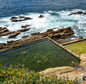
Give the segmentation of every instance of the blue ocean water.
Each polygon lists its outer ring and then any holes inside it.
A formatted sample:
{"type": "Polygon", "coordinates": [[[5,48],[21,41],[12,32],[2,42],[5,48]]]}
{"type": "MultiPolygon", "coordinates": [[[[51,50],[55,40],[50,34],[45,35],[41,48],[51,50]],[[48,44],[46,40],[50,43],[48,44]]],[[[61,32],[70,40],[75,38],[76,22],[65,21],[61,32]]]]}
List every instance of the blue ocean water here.
{"type": "Polygon", "coordinates": [[[8,28],[11,31],[15,31],[22,28],[20,27],[23,25],[30,24],[31,30],[26,32],[22,33],[15,38],[11,39],[8,39],[8,36],[4,36],[0,37],[0,43],[5,42],[10,40],[14,40],[21,39],[22,36],[25,35],[35,32],[40,32],[47,31],[45,30],[51,28],[55,27],[59,28],[65,26],[63,27],[71,26],[73,29],[75,33],[75,37],[80,36],[86,37],[86,15],[76,15],[68,16],[69,13],[73,11],[79,11],[77,10],[86,11],[86,0],[0,0],[0,26],[3,26],[8,25],[7,29],[8,28]],[[26,21],[19,22],[15,23],[17,22],[12,22],[10,21],[10,17],[14,16],[18,16],[21,15],[32,17],[33,19],[29,21],[30,20],[26,21]],[[44,15],[44,18],[39,19],[38,17],[40,14],[44,15]],[[79,30],[78,30],[74,27],[78,26],[79,28],[79,30]]]}
{"type": "Polygon", "coordinates": [[[9,16],[22,14],[30,12],[42,12],[51,10],[55,11],[68,10],[77,9],[81,9],[85,10],[86,8],[86,0],[0,0],[0,17],[4,17],[9,16]]]}

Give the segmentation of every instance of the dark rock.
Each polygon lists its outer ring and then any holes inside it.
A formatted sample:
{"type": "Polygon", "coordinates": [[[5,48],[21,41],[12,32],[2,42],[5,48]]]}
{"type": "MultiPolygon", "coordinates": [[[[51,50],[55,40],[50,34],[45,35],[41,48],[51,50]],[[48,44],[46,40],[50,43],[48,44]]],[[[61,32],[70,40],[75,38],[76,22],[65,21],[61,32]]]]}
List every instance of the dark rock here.
{"type": "Polygon", "coordinates": [[[6,32],[10,31],[6,28],[3,28],[0,32],[0,34],[6,32]]]}
{"type": "Polygon", "coordinates": [[[24,32],[30,30],[30,28],[26,28],[18,30],[17,31],[12,33],[15,33],[11,35],[7,38],[14,38],[22,32],[24,32]]]}
{"type": "Polygon", "coordinates": [[[25,28],[26,28],[30,26],[31,25],[23,25],[20,27],[25,28]]]}
{"type": "Polygon", "coordinates": [[[52,29],[47,29],[47,32],[52,32],[54,30],[52,29]]]}
{"type": "Polygon", "coordinates": [[[24,32],[30,30],[32,28],[26,28],[22,29],[16,31],[18,32],[24,32]]]}
{"type": "Polygon", "coordinates": [[[9,19],[13,22],[16,22],[28,20],[29,20],[33,19],[30,17],[18,16],[16,17],[12,17],[9,19]]]}
{"type": "Polygon", "coordinates": [[[8,35],[13,33],[15,32],[10,32],[7,28],[3,27],[5,28],[1,27],[0,28],[0,36],[3,36],[8,35]]]}
{"type": "Polygon", "coordinates": [[[33,18],[28,17],[24,17],[24,20],[31,20],[33,18]]]}
{"type": "Polygon", "coordinates": [[[34,33],[30,35],[32,35],[36,36],[36,35],[44,37],[48,37],[47,36],[53,39],[56,38],[63,38],[71,35],[74,34],[73,29],[72,31],[71,27],[65,27],[67,28],[59,29],[55,31],[52,29],[48,29],[46,32],[42,33],[37,32],[39,33],[34,33]]]}
{"type": "Polygon", "coordinates": [[[40,14],[39,18],[43,18],[45,16],[41,15],[40,14]]]}
{"type": "Polygon", "coordinates": [[[26,38],[30,36],[28,35],[26,35],[21,38],[26,38]]]}
{"type": "Polygon", "coordinates": [[[75,15],[84,14],[82,15],[86,14],[86,12],[80,11],[76,11],[78,12],[72,12],[69,14],[67,15],[75,15]]]}
{"type": "Polygon", "coordinates": [[[21,33],[19,32],[15,32],[15,33],[9,36],[8,38],[14,38],[21,33]]]}
{"type": "Polygon", "coordinates": [[[13,43],[14,42],[16,41],[7,41],[8,46],[9,45],[13,43]]]}

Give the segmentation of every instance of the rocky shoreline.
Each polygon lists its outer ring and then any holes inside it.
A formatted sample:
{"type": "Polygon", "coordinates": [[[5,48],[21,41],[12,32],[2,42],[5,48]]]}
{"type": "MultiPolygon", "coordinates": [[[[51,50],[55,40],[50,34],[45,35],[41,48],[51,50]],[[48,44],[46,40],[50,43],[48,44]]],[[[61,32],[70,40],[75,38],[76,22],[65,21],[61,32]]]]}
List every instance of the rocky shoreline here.
{"type": "MultiPolygon", "coordinates": [[[[55,29],[57,30],[52,29],[48,29],[47,31],[43,33],[38,33],[40,32],[36,33],[32,33],[31,35],[26,35],[22,37],[22,39],[14,41],[7,41],[7,43],[0,43],[0,49],[11,48],[12,48],[23,45],[23,44],[34,41],[40,39],[47,37],[51,37],[49,38],[53,39],[66,38],[67,37],[74,34],[73,29],[72,31],[71,27],[65,27],[67,28],[59,29],[55,29]]],[[[23,28],[25,29],[17,30],[15,33],[14,31],[11,35],[10,34],[8,38],[14,38],[15,37],[22,32],[27,31],[31,28],[23,28]]],[[[7,32],[9,32],[8,30],[7,32]]]]}
{"type": "MultiPolygon", "coordinates": [[[[56,39],[60,39],[68,37],[74,34],[74,31],[70,28],[72,27],[65,27],[67,28],[57,29],[53,28],[55,29],[49,29],[45,32],[41,33],[39,32],[33,33],[30,35],[26,35],[22,37],[22,39],[14,41],[7,41],[7,43],[0,43],[0,50],[4,50],[6,49],[18,47],[27,43],[28,43],[42,39],[48,37],[55,40],[56,39]]],[[[62,77],[67,75],[71,75],[70,76],[71,79],[75,79],[77,77],[82,78],[81,77],[81,76],[79,77],[80,73],[81,75],[84,70],[85,72],[86,70],[86,68],[83,70],[82,69],[78,70],[78,73],[73,67],[66,66],[62,67],[50,68],[40,72],[41,73],[43,73],[45,75],[54,75],[54,74],[58,76],[58,77],[62,77]],[[73,75],[74,74],[76,75],[73,75]]],[[[0,27],[0,36],[4,36],[9,35],[8,38],[14,38],[22,32],[24,32],[29,30],[32,28],[28,28],[31,26],[27,24],[26,25],[22,25],[21,27],[22,29],[16,31],[10,32],[6,27],[2,28],[4,27],[0,27]]],[[[34,19],[30,17],[19,16],[17,17],[12,17],[10,18],[11,22],[17,22],[22,21],[34,19]]],[[[76,15],[81,14],[85,15],[86,13],[81,11],[77,11],[79,12],[72,12],[68,15],[76,15]]],[[[85,55],[80,57],[80,59],[83,59],[84,57],[84,60],[81,60],[80,65],[83,66],[85,66],[82,64],[86,62],[86,53],[85,55]]],[[[42,18],[45,16],[41,15],[37,18],[42,18]]]]}
{"type": "Polygon", "coordinates": [[[49,37],[53,39],[55,39],[64,38],[74,34],[73,29],[72,31],[71,27],[67,27],[65,28],[56,30],[55,32],[54,29],[49,29],[45,32],[43,33],[37,32],[39,33],[34,33],[30,34],[34,36],[35,35],[41,35],[43,37],[49,37]]]}
{"type": "Polygon", "coordinates": [[[22,32],[24,32],[30,30],[32,28],[25,28],[15,31],[11,32],[5,27],[0,27],[0,36],[4,36],[9,35],[8,39],[9,38],[14,38],[19,34],[22,32]]]}

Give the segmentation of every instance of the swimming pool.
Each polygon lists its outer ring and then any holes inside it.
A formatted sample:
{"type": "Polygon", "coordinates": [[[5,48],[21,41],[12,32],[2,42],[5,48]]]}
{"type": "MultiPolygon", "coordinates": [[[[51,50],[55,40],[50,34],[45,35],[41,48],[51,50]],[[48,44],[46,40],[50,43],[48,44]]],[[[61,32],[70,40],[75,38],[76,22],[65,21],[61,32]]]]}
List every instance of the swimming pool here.
{"type": "Polygon", "coordinates": [[[55,44],[49,40],[48,39],[44,39],[42,40],[41,40],[33,42],[23,45],[23,46],[12,49],[7,50],[2,52],[0,52],[0,64],[10,64],[14,65],[23,64],[30,69],[37,71],[43,70],[47,68],[53,67],[64,66],[71,66],[72,61],[76,62],[74,63],[78,63],[81,61],[79,60],[75,57],[66,51],[64,50],[60,47],[55,44]]]}

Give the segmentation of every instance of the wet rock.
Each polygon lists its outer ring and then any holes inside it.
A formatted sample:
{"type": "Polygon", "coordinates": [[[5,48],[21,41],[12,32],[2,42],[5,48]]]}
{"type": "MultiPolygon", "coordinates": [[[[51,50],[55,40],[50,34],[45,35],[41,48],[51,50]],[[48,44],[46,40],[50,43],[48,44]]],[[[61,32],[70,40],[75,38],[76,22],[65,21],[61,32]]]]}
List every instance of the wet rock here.
{"type": "Polygon", "coordinates": [[[59,33],[64,31],[64,29],[59,29],[55,32],[59,33]]]}
{"type": "Polygon", "coordinates": [[[29,17],[24,17],[24,20],[31,20],[33,18],[29,17]]]}
{"type": "MultiPolygon", "coordinates": [[[[11,41],[7,42],[7,44],[0,45],[1,50],[2,49],[7,48],[11,48],[19,46],[29,42],[32,42],[38,40],[39,38],[43,38],[48,36],[49,37],[53,39],[55,39],[64,38],[69,36],[73,34],[74,33],[72,29],[70,28],[72,27],[67,27],[65,28],[56,30],[50,29],[49,28],[46,32],[40,33],[41,32],[34,33],[33,32],[29,38],[28,37],[28,35],[23,36],[22,39],[15,41],[11,41]],[[23,38],[27,38],[27,39],[23,39],[23,38]]],[[[15,31],[17,32],[12,33],[8,38],[14,38],[22,32],[26,31],[28,28],[25,28],[25,30],[20,30],[22,29],[15,31]]],[[[6,32],[5,31],[5,33],[6,33],[6,32]]]]}
{"type": "Polygon", "coordinates": [[[28,20],[31,20],[33,18],[29,17],[22,16],[18,16],[16,17],[12,17],[9,19],[13,22],[16,22],[28,20]]]}
{"type": "Polygon", "coordinates": [[[26,35],[21,38],[26,38],[30,36],[28,35],[26,35]]]}
{"type": "Polygon", "coordinates": [[[1,27],[0,28],[0,36],[3,36],[8,35],[13,33],[15,32],[10,32],[7,28],[3,27],[5,28],[1,27]]]}
{"type": "Polygon", "coordinates": [[[14,42],[16,41],[7,41],[8,46],[9,45],[13,43],[14,42]]]}
{"type": "Polygon", "coordinates": [[[10,31],[6,28],[4,28],[0,30],[0,34],[6,32],[10,31]]]}
{"type": "Polygon", "coordinates": [[[18,21],[18,17],[12,17],[9,19],[13,22],[17,22],[18,21]]]}
{"type": "Polygon", "coordinates": [[[54,30],[52,29],[47,29],[47,32],[52,32],[54,30]]]}
{"type": "Polygon", "coordinates": [[[80,11],[76,11],[78,12],[72,12],[69,14],[67,15],[77,15],[84,14],[82,15],[86,14],[86,12],[80,11]]]}
{"type": "Polygon", "coordinates": [[[25,29],[16,30],[18,31],[14,32],[15,33],[11,35],[7,38],[14,38],[22,32],[24,32],[30,30],[30,28],[23,28],[25,29]]]}
{"type": "Polygon", "coordinates": [[[5,32],[1,34],[0,35],[0,36],[4,36],[15,33],[13,32],[11,32],[7,31],[9,32],[5,32]]]}
{"type": "Polygon", "coordinates": [[[43,37],[47,37],[47,36],[53,39],[56,38],[64,38],[69,36],[75,33],[73,31],[71,28],[72,27],[65,27],[67,28],[59,29],[55,31],[52,29],[48,29],[46,32],[42,33],[37,32],[39,33],[34,33],[30,35],[36,35],[34,36],[38,35],[43,37]]]}
{"type": "Polygon", "coordinates": [[[15,32],[15,33],[9,36],[8,38],[14,38],[21,33],[19,32],[15,32]]]}
{"type": "Polygon", "coordinates": [[[39,18],[43,18],[45,16],[41,15],[40,14],[39,18]]]}
{"type": "Polygon", "coordinates": [[[23,25],[20,27],[25,28],[26,28],[30,26],[31,25],[23,25]]]}
{"type": "Polygon", "coordinates": [[[16,31],[18,32],[24,32],[30,30],[32,28],[26,28],[22,29],[16,31]]]}
{"type": "Polygon", "coordinates": [[[17,18],[17,17],[11,17],[10,20],[18,19],[17,18]]]}

